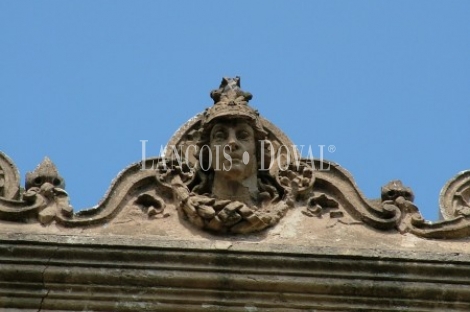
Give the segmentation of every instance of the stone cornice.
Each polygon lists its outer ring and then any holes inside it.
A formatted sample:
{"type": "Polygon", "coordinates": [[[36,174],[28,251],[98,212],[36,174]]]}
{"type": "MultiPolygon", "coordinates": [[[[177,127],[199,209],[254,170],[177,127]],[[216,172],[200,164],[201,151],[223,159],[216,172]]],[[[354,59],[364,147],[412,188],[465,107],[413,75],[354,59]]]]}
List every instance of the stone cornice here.
{"type": "Polygon", "coordinates": [[[264,310],[285,311],[301,309],[312,309],[320,311],[429,311],[462,311],[470,309],[470,258],[468,254],[416,253],[366,249],[310,248],[306,246],[267,245],[230,241],[196,243],[189,241],[157,241],[150,239],[131,239],[127,237],[88,237],[11,235],[0,240],[1,305],[12,308],[53,310],[122,311],[152,310],[165,311],[201,311],[214,310],[237,311],[249,308],[264,310]]]}

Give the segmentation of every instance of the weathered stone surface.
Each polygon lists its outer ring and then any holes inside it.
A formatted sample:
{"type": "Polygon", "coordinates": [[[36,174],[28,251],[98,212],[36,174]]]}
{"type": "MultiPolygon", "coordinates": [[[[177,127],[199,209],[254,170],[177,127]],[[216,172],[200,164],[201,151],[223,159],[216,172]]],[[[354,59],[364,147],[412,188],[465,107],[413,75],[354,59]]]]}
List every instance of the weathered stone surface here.
{"type": "Polygon", "coordinates": [[[413,191],[398,181],[392,181],[382,187],[381,198],[374,200],[365,198],[347,171],[334,163],[321,159],[299,159],[288,162],[286,154],[297,155],[292,143],[281,131],[247,104],[253,95],[240,89],[240,80],[225,78],[219,89],[213,91],[214,106],[190,120],[169,141],[166,155],[130,165],[116,177],[102,201],[95,208],[73,213],[63,179],[47,157],[36,170],[28,174],[24,191],[20,189],[18,171],[10,159],[0,151],[0,311],[145,311],[470,311],[470,212],[469,172],[461,172],[445,186],[441,194],[442,221],[432,223],[424,220],[415,204],[413,191]],[[206,154],[197,153],[205,143],[212,152],[227,144],[232,147],[233,169],[219,173],[216,169],[228,164],[224,159],[208,159],[206,154]],[[271,163],[276,160],[269,170],[260,170],[271,163]]]}
{"type": "Polygon", "coordinates": [[[468,272],[470,263],[468,254],[449,251],[445,253],[412,248],[417,238],[411,236],[401,240],[402,248],[371,243],[360,248],[350,246],[351,238],[319,239],[294,243],[293,239],[267,243],[263,240],[242,241],[233,237],[190,240],[170,240],[159,237],[39,235],[12,234],[4,236],[0,242],[0,280],[1,306],[15,308],[34,308],[38,310],[117,311],[247,311],[247,307],[254,311],[292,311],[296,310],[325,311],[465,311],[470,308],[470,293],[468,272]]]}
{"type": "Polygon", "coordinates": [[[457,217],[466,217],[470,216],[470,170],[461,172],[447,183],[444,187],[441,192],[440,199],[440,213],[442,218],[446,220],[453,219],[457,217]]]}

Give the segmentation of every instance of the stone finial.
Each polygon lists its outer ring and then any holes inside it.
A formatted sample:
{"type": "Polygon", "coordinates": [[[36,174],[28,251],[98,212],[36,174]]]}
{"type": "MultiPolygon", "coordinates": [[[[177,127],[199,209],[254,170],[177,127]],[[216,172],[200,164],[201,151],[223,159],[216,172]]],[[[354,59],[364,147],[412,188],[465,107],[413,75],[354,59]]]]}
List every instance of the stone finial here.
{"type": "Polygon", "coordinates": [[[395,200],[399,197],[402,197],[407,200],[411,202],[415,201],[414,200],[414,194],[411,188],[407,187],[403,185],[402,181],[398,180],[393,180],[381,187],[381,197],[382,201],[391,200],[395,200]]]}
{"type": "Polygon", "coordinates": [[[26,174],[26,181],[25,185],[26,191],[23,196],[24,200],[31,201],[39,196],[43,197],[45,201],[45,206],[41,207],[38,213],[38,219],[41,224],[46,225],[50,223],[60,214],[69,218],[73,216],[73,209],[69,202],[68,195],[64,189],[65,185],[64,179],[60,175],[54,163],[46,156],[43,161],[35,168],[35,170],[26,174]]]}
{"type": "Polygon", "coordinates": [[[26,178],[25,185],[26,191],[32,187],[40,187],[46,183],[50,183],[54,187],[65,189],[65,181],[60,175],[54,163],[46,156],[42,162],[31,172],[26,173],[26,178]]]}

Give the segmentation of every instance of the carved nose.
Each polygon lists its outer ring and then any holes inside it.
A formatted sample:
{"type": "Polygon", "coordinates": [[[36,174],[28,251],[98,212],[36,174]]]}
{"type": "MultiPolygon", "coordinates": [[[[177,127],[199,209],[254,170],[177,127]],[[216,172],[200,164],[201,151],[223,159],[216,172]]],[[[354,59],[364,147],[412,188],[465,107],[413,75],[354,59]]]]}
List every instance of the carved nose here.
{"type": "Polygon", "coordinates": [[[232,149],[235,148],[239,147],[238,141],[235,135],[234,134],[230,134],[228,138],[228,145],[231,146],[232,149]]]}
{"type": "Polygon", "coordinates": [[[231,150],[236,149],[239,147],[238,141],[234,138],[230,138],[228,141],[228,145],[233,149],[231,150]]]}

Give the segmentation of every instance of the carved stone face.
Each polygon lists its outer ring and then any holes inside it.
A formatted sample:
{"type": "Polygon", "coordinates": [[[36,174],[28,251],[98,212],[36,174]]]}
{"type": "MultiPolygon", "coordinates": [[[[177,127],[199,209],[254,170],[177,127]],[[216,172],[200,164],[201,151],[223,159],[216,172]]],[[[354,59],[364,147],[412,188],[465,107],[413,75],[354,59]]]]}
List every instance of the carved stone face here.
{"type": "Polygon", "coordinates": [[[232,120],[227,122],[220,122],[213,127],[210,134],[211,166],[217,176],[234,181],[242,181],[251,176],[256,174],[257,169],[256,150],[256,145],[254,131],[252,127],[246,122],[242,120],[232,120]]]}

